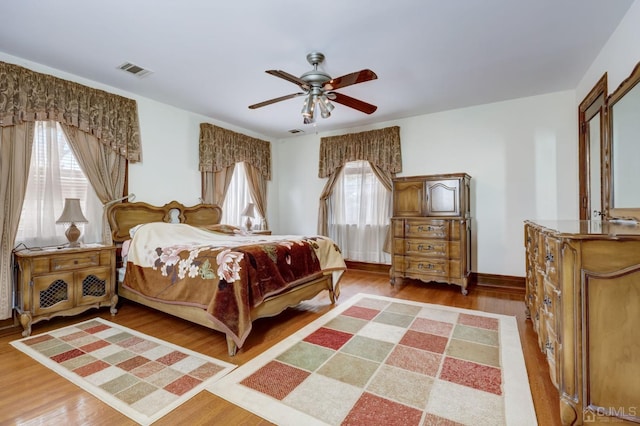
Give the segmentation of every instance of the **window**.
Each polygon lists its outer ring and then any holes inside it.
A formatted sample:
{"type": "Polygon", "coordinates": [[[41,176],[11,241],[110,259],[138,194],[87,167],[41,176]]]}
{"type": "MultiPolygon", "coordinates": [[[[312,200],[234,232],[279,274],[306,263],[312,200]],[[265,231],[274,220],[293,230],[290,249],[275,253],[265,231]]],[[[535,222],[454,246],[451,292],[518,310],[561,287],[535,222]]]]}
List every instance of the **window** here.
{"type": "Polygon", "coordinates": [[[101,242],[102,212],[102,205],[96,195],[73,154],[59,123],[38,121],[35,125],[33,149],[26,192],[16,239],[16,244],[22,243],[28,247],[36,247],[63,244],[67,242],[65,235],[66,225],[56,225],[56,220],[61,215],[65,198],[79,198],[84,215],[88,219],[88,224],[76,224],[82,232],[80,242],[101,242]]]}
{"type": "Polygon", "coordinates": [[[335,185],[329,200],[329,210],[328,229],[329,235],[340,247],[346,259],[365,262],[390,264],[390,255],[382,252],[390,220],[390,206],[391,194],[380,182],[367,161],[353,161],[345,164],[335,185]]]}
{"type": "MultiPolygon", "coordinates": [[[[243,227],[247,217],[242,217],[242,212],[249,203],[254,203],[249,190],[249,185],[247,180],[244,162],[236,163],[231,181],[228,188],[222,208],[223,212],[220,223],[243,227]]],[[[263,217],[256,217],[251,219],[253,229],[262,229],[263,217]]]]}

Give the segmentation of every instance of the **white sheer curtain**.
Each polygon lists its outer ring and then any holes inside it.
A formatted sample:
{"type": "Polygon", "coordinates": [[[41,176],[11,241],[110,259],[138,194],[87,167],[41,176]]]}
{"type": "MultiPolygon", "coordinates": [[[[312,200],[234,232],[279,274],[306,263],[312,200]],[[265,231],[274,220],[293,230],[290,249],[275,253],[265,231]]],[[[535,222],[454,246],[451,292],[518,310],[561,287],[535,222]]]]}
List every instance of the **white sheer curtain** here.
{"type": "Polygon", "coordinates": [[[58,123],[50,121],[36,121],[35,126],[34,141],[26,193],[16,240],[16,246],[21,243],[29,247],[36,247],[66,244],[67,240],[64,234],[67,225],[56,225],[56,220],[61,215],[65,198],[79,198],[83,212],[89,223],[84,224],[76,224],[82,231],[81,241],[85,243],[100,242],[102,238],[102,205],[77,162],[58,123]]]}
{"type": "MultiPolygon", "coordinates": [[[[240,227],[244,227],[246,221],[246,217],[242,217],[241,213],[249,203],[254,203],[250,194],[244,162],[238,162],[235,166],[233,175],[227,191],[225,199],[222,208],[223,211],[221,219],[221,223],[240,227]]],[[[259,217],[251,218],[252,225],[252,229],[262,229],[263,218],[259,217]]]]}
{"type": "Polygon", "coordinates": [[[345,164],[343,169],[335,185],[329,200],[330,205],[328,223],[328,233],[341,249],[345,258],[349,260],[364,262],[390,264],[390,254],[382,252],[390,220],[391,202],[391,192],[385,189],[373,172],[367,161],[353,161],[345,164]]]}

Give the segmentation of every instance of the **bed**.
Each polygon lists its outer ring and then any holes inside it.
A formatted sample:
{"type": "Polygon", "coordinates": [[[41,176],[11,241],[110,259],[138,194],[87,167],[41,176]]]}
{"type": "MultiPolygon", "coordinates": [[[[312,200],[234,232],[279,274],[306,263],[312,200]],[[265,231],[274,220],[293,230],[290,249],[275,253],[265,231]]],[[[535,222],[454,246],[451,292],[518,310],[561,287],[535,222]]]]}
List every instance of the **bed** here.
{"type": "Polygon", "coordinates": [[[259,318],[274,316],[286,309],[314,297],[326,289],[333,305],[339,295],[339,279],[346,267],[338,247],[330,239],[320,236],[279,236],[241,233],[237,228],[219,224],[222,212],[220,206],[204,204],[187,207],[175,200],[162,206],[155,206],[142,202],[121,203],[109,206],[107,212],[114,242],[119,247],[118,296],[226,334],[229,355],[233,356],[244,343],[251,330],[252,322],[259,318]]]}

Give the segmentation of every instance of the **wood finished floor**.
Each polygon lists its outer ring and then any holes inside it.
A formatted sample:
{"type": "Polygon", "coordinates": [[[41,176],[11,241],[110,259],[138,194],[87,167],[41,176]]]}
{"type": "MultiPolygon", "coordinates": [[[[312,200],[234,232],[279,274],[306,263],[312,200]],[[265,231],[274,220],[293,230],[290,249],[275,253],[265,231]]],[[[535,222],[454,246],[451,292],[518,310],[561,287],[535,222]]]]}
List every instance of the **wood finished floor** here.
{"type": "MultiPolygon", "coordinates": [[[[0,338],[0,425],[136,425],[133,421],[9,345],[10,341],[21,338],[17,332],[0,338]]],[[[356,293],[366,293],[516,316],[533,398],[539,424],[547,426],[560,425],[558,406],[558,393],[550,381],[546,361],[537,344],[537,339],[530,321],[525,319],[523,294],[501,292],[471,286],[469,296],[463,296],[457,286],[421,283],[409,280],[402,286],[391,286],[385,274],[354,270],[349,270],[343,275],[340,304],[356,293]]],[[[256,321],[244,348],[234,357],[228,357],[224,335],[127,301],[121,302],[118,314],[112,318],[107,309],[92,310],[76,317],[58,318],[34,324],[33,335],[97,316],[198,352],[239,365],[243,364],[331,309],[326,291],[314,299],[275,317],[256,321]]],[[[153,425],[266,425],[270,423],[207,392],[203,391],[153,425]]]]}

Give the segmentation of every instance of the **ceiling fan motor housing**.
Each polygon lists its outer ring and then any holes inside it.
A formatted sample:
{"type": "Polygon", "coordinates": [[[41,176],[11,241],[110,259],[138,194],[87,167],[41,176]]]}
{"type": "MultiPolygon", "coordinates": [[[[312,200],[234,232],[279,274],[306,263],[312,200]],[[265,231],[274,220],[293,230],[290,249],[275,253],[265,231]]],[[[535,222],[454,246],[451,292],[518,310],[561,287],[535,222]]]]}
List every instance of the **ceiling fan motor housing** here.
{"type": "Polygon", "coordinates": [[[318,69],[318,64],[322,63],[325,57],[323,53],[317,52],[312,52],[307,55],[307,59],[310,64],[314,66],[314,69],[303,74],[300,78],[311,86],[314,87],[322,87],[326,83],[331,80],[331,76],[325,72],[318,69]]]}

